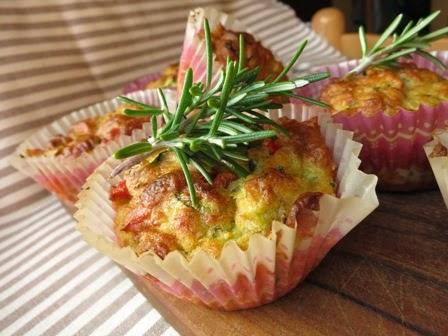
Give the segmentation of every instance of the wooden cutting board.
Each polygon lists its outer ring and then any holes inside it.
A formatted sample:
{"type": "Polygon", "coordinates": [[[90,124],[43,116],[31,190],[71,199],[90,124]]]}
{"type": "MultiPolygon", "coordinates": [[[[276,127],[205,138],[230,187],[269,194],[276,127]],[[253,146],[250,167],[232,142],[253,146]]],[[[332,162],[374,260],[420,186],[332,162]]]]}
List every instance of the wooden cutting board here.
{"type": "Polygon", "coordinates": [[[255,309],[236,312],[225,312],[215,311],[180,300],[156,288],[129,272],[125,271],[141,291],[181,335],[233,335],[427,335],[448,335],[448,212],[438,191],[429,192],[408,194],[381,194],[379,208],[349,234],[330,252],[319,266],[292,292],[275,302],[255,309]]]}

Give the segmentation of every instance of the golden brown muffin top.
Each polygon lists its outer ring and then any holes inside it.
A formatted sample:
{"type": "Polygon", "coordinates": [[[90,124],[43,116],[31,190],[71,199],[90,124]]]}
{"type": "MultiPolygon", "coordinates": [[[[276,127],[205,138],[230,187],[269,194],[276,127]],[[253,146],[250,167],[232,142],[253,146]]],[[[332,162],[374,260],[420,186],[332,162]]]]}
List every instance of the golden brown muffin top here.
{"type": "Polygon", "coordinates": [[[242,248],[247,248],[250,237],[257,232],[268,237],[271,231],[272,221],[279,220],[293,227],[298,224],[300,232],[306,235],[311,226],[315,225],[311,211],[317,210],[321,194],[335,194],[335,165],[315,119],[303,123],[294,120],[282,119],[280,123],[290,131],[290,137],[281,135],[276,139],[270,139],[256,145],[249,150],[249,155],[255,166],[253,172],[245,178],[238,178],[228,171],[218,170],[213,172],[213,185],[208,184],[198,172],[191,169],[199,205],[197,209],[192,207],[188,190],[183,174],[174,156],[169,151],[153,157],[140,163],[126,171],[122,180],[111,188],[110,196],[116,210],[115,229],[121,246],[130,246],[138,254],[151,251],[163,258],[171,251],[178,250],[188,258],[200,249],[218,257],[226,241],[233,240],[242,248]]]}
{"type": "MultiPolygon", "coordinates": [[[[45,156],[78,157],[84,153],[92,151],[97,145],[107,143],[108,141],[117,139],[120,135],[131,135],[134,129],[141,129],[144,123],[150,120],[146,117],[129,117],[123,114],[122,110],[127,107],[123,105],[115,111],[99,116],[82,120],[74,124],[68,129],[67,134],[58,134],[52,137],[45,148],[29,148],[25,150],[25,155],[29,157],[45,156]]],[[[131,109],[136,109],[133,105],[131,109]]]]}
{"type": "Polygon", "coordinates": [[[386,115],[394,115],[402,108],[413,111],[417,110],[421,104],[435,106],[448,99],[448,80],[429,70],[419,68],[411,64],[404,64],[397,68],[370,67],[365,74],[354,75],[333,80],[321,93],[320,99],[330,105],[334,114],[341,112],[348,115],[352,115],[360,111],[367,116],[371,116],[379,112],[384,111],[386,115]]]}
{"type": "MultiPolygon", "coordinates": [[[[216,60],[221,64],[226,64],[227,56],[232,60],[237,61],[239,57],[239,35],[242,34],[244,39],[245,49],[245,66],[252,69],[258,66],[261,68],[257,79],[264,79],[271,75],[273,80],[282,72],[283,66],[281,62],[277,61],[271,51],[265,47],[250,34],[245,32],[235,32],[227,29],[219,23],[216,28],[212,31],[211,38],[213,51],[216,56],[216,60]]],[[[199,36],[203,39],[203,31],[201,31],[199,36]]]]}

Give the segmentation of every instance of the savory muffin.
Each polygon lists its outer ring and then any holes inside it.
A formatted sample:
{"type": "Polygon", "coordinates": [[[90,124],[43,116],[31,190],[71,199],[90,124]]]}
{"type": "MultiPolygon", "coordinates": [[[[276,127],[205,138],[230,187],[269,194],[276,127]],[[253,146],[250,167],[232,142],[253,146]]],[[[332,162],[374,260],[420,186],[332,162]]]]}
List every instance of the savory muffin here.
{"type": "Polygon", "coordinates": [[[45,156],[56,156],[77,158],[83,153],[92,151],[97,145],[106,143],[112,140],[116,140],[122,135],[131,135],[133,130],[142,128],[144,123],[149,121],[148,117],[128,117],[121,112],[127,107],[124,105],[115,111],[107,114],[91,118],[85,119],[74,124],[69,128],[67,134],[58,134],[52,137],[45,148],[26,148],[24,155],[28,157],[45,156]]]}
{"type": "Polygon", "coordinates": [[[333,113],[343,113],[349,116],[361,112],[366,116],[371,116],[382,111],[389,116],[393,115],[401,109],[416,111],[420,105],[435,106],[448,99],[448,80],[427,69],[419,68],[413,64],[403,64],[396,68],[372,67],[367,69],[365,73],[335,79],[321,91],[320,99],[330,105],[333,113]]]}
{"type": "Polygon", "coordinates": [[[300,122],[284,118],[279,121],[289,132],[289,136],[281,135],[277,138],[266,140],[251,147],[249,151],[251,174],[244,178],[238,178],[228,171],[219,169],[213,172],[213,184],[208,184],[198,172],[192,170],[193,179],[198,199],[198,208],[192,207],[186,183],[181,169],[172,153],[163,151],[151,156],[125,172],[121,181],[111,188],[110,197],[116,210],[115,225],[116,234],[122,246],[130,246],[138,255],[150,250],[163,258],[170,252],[176,250],[190,258],[200,249],[218,257],[226,241],[233,240],[243,249],[247,248],[251,236],[258,233],[268,236],[271,232],[271,225],[274,220],[280,221],[294,228],[300,217],[299,231],[306,235],[309,212],[318,209],[321,194],[335,195],[335,164],[322,136],[316,119],[300,122]]]}
{"type": "MultiPolygon", "coordinates": [[[[239,52],[239,35],[242,34],[244,39],[245,62],[245,66],[252,69],[258,66],[261,69],[258,75],[258,79],[264,79],[269,76],[273,79],[279,75],[283,69],[283,64],[277,61],[271,51],[265,47],[250,34],[245,32],[237,32],[227,29],[219,23],[211,33],[212,49],[217,61],[224,66],[228,57],[232,60],[238,60],[239,52]]],[[[200,38],[204,39],[204,34],[201,30],[200,38]]]]}

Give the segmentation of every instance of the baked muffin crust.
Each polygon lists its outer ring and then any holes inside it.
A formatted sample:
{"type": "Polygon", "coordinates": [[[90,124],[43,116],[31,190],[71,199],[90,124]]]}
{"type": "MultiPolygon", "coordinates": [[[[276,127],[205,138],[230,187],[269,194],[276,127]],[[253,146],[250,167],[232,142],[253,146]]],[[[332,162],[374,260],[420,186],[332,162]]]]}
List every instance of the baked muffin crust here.
{"type": "Polygon", "coordinates": [[[188,190],[183,174],[173,154],[169,152],[153,155],[125,172],[122,180],[112,188],[110,196],[116,210],[115,231],[121,246],[129,246],[139,254],[150,251],[163,258],[171,251],[178,250],[188,258],[201,249],[217,257],[227,241],[234,240],[243,249],[247,248],[251,235],[258,233],[267,236],[271,233],[272,221],[279,220],[293,227],[298,225],[303,233],[307,233],[307,223],[314,221],[312,211],[317,210],[320,197],[323,193],[328,194],[335,194],[335,164],[322,136],[316,118],[302,123],[294,120],[283,119],[279,122],[289,131],[289,137],[282,135],[275,139],[269,139],[252,147],[249,151],[249,156],[255,167],[251,174],[245,178],[238,178],[226,170],[213,171],[213,185],[208,184],[198,172],[191,170],[199,204],[198,209],[192,208],[188,190]]]}

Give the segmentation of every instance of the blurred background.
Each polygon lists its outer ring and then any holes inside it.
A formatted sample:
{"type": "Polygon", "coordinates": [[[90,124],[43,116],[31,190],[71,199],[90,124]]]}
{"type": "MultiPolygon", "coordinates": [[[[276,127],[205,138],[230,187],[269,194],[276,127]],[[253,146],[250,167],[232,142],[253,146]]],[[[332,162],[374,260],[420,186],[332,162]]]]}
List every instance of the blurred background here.
{"type": "Polygon", "coordinates": [[[448,25],[448,1],[444,0],[310,0],[280,0],[293,8],[296,12],[298,17],[306,22],[311,21],[312,16],[320,9],[327,7],[335,7],[341,10],[345,15],[345,22],[346,32],[352,32],[356,31],[360,25],[364,26],[367,32],[374,33],[381,33],[388,24],[400,13],[404,13],[404,19],[402,23],[404,26],[410,19],[415,21],[420,17],[428,15],[431,12],[439,9],[443,12],[436,19],[430,29],[436,29],[448,25]]]}

